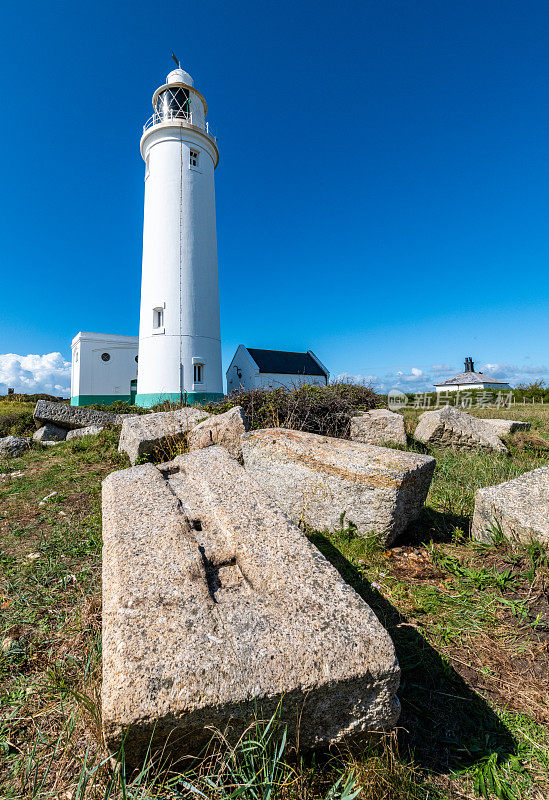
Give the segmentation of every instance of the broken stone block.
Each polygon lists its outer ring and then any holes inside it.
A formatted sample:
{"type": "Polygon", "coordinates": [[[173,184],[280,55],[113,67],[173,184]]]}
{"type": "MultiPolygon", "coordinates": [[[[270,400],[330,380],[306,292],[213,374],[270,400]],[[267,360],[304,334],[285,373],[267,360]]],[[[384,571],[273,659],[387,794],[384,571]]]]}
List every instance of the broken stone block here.
{"type": "Polygon", "coordinates": [[[21,456],[31,448],[31,439],[23,437],[8,436],[6,437],[0,438],[0,458],[15,458],[21,456]]]}
{"type": "Polygon", "coordinates": [[[498,436],[506,436],[521,430],[529,430],[531,426],[530,422],[502,419],[483,419],[482,421],[488,424],[498,436]]]}
{"type": "Polygon", "coordinates": [[[415,439],[431,446],[437,446],[467,449],[480,449],[509,452],[491,425],[487,424],[487,421],[473,417],[457,408],[451,406],[447,406],[439,410],[429,411],[421,414],[414,435],[415,439]]]}
{"type": "Polygon", "coordinates": [[[33,435],[33,440],[43,443],[50,442],[57,442],[65,440],[67,436],[67,430],[51,423],[47,423],[39,428],[33,435]]]}
{"type": "Polygon", "coordinates": [[[72,406],[67,403],[39,400],[35,406],[34,417],[38,427],[48,423],[70,430],[84,427],[95,424],[99,425],[120,424],[119,415],[76,406],[72,406]]]}
{"type": "Polygon", "coordinates": [[[472,528],[472,537],[480,541],[491,542],[495,532],[499,527],[505,538],[528,543],[534,540],[549,548],[549,466],[545,466],[498,485],[477,490],[475,496],[475,504],[472,528]]]}
{"type": "Polygon", "coordinates": [[[363,731],[388,729],[398,718],[399,705],[395,695],[399,681],[399,669],[391,639],[369,607],[223,447],[215,446],[177,457],[166,472],[147,464],[110,474],[103,483],[103,664],[102,721],[105,739],[112,752],[124,741],[126,757],[133,763],[144,756],[151,740],[153,751],[167,747],[175,754],[199,750],[217,728],[233,743],[256,717],[269,719],[281,702],[280,718],[288,727],[289,740],[303,748],[327,745],[363,731]]]}
{"type": "Polygon", "coordinates": [[[434,457],[285,429],[263,429],[245,434],[241,439],[245,468],[290,517],[296,523],[304,523],[318,530],[338,528],[341,515],[345,513],[345,521],[354,523],[359,535],[377,534],[385,544],[389,544],[419,516],[427,495],[435,466],[434,457]]]}
{"type": "Polygon", "coordinates": [[[192,407],[186,407],[174,411],[160,412],[142,415],[128,415],[123,419],[118,451],[127,453],[133,465],[140,457],[152,457],[158,460],[169,460],[180,443],[186,436],[189,430],[196,424],[209,416],[206,412],[192,407]]]}
{"type": "Polygon", "coordinates": [[[245,434],[247,427],[242,409],[239,405],[222,414],[211,416],[194,426],[188,433],[188,450],[193,451],[217,444],[226,448],[233,457],[240,461],[242,460],[241,434],[245,434]]]}
{"type": "Polygon", "coordinates": [[[66,436],[67,441],[68,440],[92,435],[96,435],[103,431],[105,426],[97,425],[93,425],[82,428],[73,430],[68,432],[66,436]]]}
{"type": "Polygon", "coordinates": [[[403,416],[386,409],[374,409],[352,418],[350,425],[350,436],[351,440],[368,444],[379,445],[390,444],[406,445],[407,441],[403,416]]]}

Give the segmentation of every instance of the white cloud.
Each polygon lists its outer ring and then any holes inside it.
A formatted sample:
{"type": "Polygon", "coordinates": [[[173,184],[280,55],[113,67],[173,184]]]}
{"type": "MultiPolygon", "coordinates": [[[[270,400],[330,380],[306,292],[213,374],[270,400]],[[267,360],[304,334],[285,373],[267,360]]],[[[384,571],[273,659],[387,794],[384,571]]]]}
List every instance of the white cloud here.
{"type": "Polygon", "coordinates": [[[451,365],[445,364],[438,364],[430,366],[432,373],[436,375],[457,374],[458,371],[453,369],[451,365]]]}
{"type": "Polygon", "coordinates": [[[13,388],[16,393],[25,393],[29,394],[44,393],[60,396],[70,396],[70,379],[71,365],[64,358],[60,352],[41,355],[31,354],[26,355],[8,354],[0,355],[0,394],[6,394],[8,388],[13,388]]]}
{"type": "Polygon", "coordinates": [[[397,387],[400,385],[407,383],[415,383],[426,380],[427,377],[420,368],[412,367],[409,371],[399,370],[394,373],[386,373],[384,383],[387,387],[388,385],[397,387]]]}
{"type": "Polygon", "coordinates": [[[333,381],[343,383],[351,383],[369,386],[378,382],[378,377],[374,375],[369,375],[353,374],[345,372],[336,375],[333,381]]]}
{"type": "Polygon", "coordinates": [[[533,380],[543,380],[547,381],[549,374],[549,368],[544,365],[528,365],[520,366],[504,363],[487,363],[477,368],[482,372],[495,378],[508,381],[513,385],[521,383],[529,383],[533,380]]]}

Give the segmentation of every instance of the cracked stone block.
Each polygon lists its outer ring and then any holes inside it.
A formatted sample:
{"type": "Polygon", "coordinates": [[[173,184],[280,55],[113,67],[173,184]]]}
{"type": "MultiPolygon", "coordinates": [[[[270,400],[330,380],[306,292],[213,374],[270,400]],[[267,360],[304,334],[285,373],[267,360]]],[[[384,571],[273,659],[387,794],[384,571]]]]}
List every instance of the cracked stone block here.
{"type": "Polygon", "coordinates": [[[72,406],[66,403],[39,400],[36,405],[34,413],[34,418],[38,428],[48,423],[70,430],[95,425],[120,424],[122,415],[118,415],[106,412],[90,409],[83,407],[72,406]]]}
{"type": "Polygon", "coordinates": [[[419,516],[427,495],[435,467],[435,459],[429,456],[287,429],[263,429],[245,434],[241,439],[245,468],[295,523],[304,523],[317,530],[337,528],[343,512],[346,522],[353,522],[359,535],[377,534],[388,545],[419,516]]]}
{"type": "Polygon", "coordinates": [[[185,439],[190,429],[196,424],[209,417],[207,413],[193,407],[186,407],[174,411],[160,412],[142,415],[127,415],[122,422],[122,426],[118,450],[127,453],[132,464],[136,463],[139,458],[150,457],[165,461],[171,458],[174,449],[181,441],[185,439]]]}
{"type": "Polygon", "coordinates": [[[452,406],[447,406],[439,410],[429,411],[421,414],[414,435],[415,439],[430,446],[436,446],[466,449],[482,449],[503,452],[509,452],[492,426],[488,424],[486,420],[476,418],[452,406]]]}
{"type": "Polygon", "coordinates": [[[536,541],[549,548],[549,466],[545,466],[498,485],[477,490],[475,496],[475,505],[472,526],[472,535],[475,539],[490,543],[494,534],[494,527],[500,529],[506,539],[520,541],[526,543],[536,541]]]}
{"type": "Polygon", "coordinates": [[[303,748],[327,745],[364,731],[388,729],[396,722],[400,708],[396,696],[400,673],[392,641],[370,608],[226,450],[216,445],[177,457],[164,471],[147,464],[110,474],[103,483],[103,662],[102,723],[107,745],[115,752],[123,740],[128,760],[138,763],[152,741],[153,752],[167,747],[174,755],[197,750],[212,737],[212,729],[222,730],[233,743],[256,717],[269,719],[281,702],[281,721],[288,726],[289,740],[303,748]]]}
{"type": "Polygon", "coordinates": [[[354,441],[376,445],[393,444],[406,445],[407,441],[403,416],[385,409],[374,409],[352,418],[350,425],[350,438],[354,441]]]}

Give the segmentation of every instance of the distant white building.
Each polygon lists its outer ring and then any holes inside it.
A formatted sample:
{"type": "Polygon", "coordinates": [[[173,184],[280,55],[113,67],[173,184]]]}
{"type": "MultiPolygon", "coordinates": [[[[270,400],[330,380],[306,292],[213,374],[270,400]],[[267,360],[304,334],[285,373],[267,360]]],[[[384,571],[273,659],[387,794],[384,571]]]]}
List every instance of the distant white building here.
{"type": "Polygon", "coordinates": [[[129,402],[134,402],[137,386],[138,352],[139,337],[80,332],[72,339],[71,386],[71,405],[77,406],[98,403],[105,405],[119,400],[129,402]]]}
{"type": "Polygon", "coordinates": [[[240,389],[268,388],[273,389],[281,387],[292,388],[306,384],[327,386],[329,379],[329,372],[315,354],[310,350],[305,353],[248,348],[240,344],[226,373],[227,383],[227,393],[240,389]]]}
{"type": "Polygon", "coordinates": [[[437,393],[441,392],[481,390],[502,391],[512,389],[507,382],[492,378],[474,370],[474,363],[471,357],[465,358],[465,371],[449,379],[434,384],[437,393]]]}

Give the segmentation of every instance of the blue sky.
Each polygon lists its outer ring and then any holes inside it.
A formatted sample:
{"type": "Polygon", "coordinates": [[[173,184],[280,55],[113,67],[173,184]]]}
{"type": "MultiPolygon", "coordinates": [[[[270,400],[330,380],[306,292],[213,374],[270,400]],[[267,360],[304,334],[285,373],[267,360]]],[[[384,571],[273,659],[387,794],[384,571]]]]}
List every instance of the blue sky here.
{"type": "Polygon", "coordinates": [[[435,377],[461,371],[464,356],[472,355],[477,366],[514,383],[549,377],[549,4],[540,1],[346,0],[337,3],[303,0],[174,2],[17,2],[5,0],[0,38],[0,84],[4,105],[0,247],[0,390],[9,384],[34,390],[65,385],[71,339],[79,329],[130,335],[138,332],[144,167],[138,149],[141,127],[151,112],[151,95],[173,65],[169,54],[173,48],[208,101],[210,121],[218,135],[221,155],[216,184],[223,351],[226,368],[237,345],[295,350],[314,349],[334,375],[362,376],[380,388],[404,386],[415,392],[430,386],[435,377]]]}

